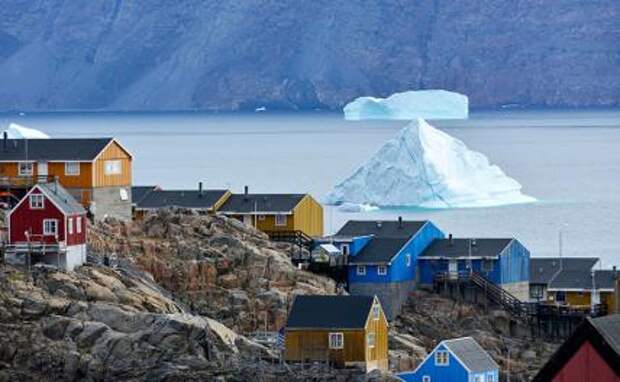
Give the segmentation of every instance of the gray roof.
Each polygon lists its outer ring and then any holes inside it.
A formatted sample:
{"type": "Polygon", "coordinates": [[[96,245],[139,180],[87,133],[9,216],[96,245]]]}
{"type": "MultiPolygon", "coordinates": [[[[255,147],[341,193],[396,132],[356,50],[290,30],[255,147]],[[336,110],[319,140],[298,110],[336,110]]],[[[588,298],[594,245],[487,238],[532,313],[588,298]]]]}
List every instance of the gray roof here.
{"type": "Polygon", "coordinates": [[[615,314],[598,318],[590,319],[590,322],[596,329],[605,339],[608,344],[612,347],[616,354],[620,355],[620,314],[615,314]]]}
{"type": "Polygon", "coordinates": [[[595,270],[595,285],[597,289],[615,289],[615,279],[620,274],[618,271],[610,270],[595,270]]]}
{"type": "Polygon", "coordinates": [[[228,190],[203,190],[202,193],[197,190],[158,190],[146,194],[137,204],[136,208],[141,209],[157,209],[171,207],[175,207],[197,209],[208,209],[213,208],[214,204],[218,202],[228,190]]]}
{"type": "Polygon", "coordinates": [[[510,238],[492,239],[484,238],[482,239],[436,239],[422,252],[421,257],[445,257],[452,258],[469,256],[471,244],[471,256],[476,257],[497,257],[509,244],[514,239],[510,238]]]}
{"type": "Polygon", "coordinates": [[[349,263],[354,264],[383,263],[387,264],[403,247],[409,240],[409,238],[391,238],[375,237],[368,242],[357,255],[349,257],[349,263]]]}
{"type": "Polygon", "coordinates": [[[337,232],[335,236],[346,237],[373,235],[376,237],[391,238],[409,238],[417,233],[428,221],[402,221],[402,225],[397,221],[362,221],[350,220],[337,232]]]}
{"type": "Polygon", "coordinates": [[[301,201],[307,194],[232,194],[229,198],[221,207],[218,211],[225,213],[241,213],[264,212],[291,212],[301,201]]]}
{"type": "Polygon", "coordinates": [[[40,183],[36,185],[42,189],[46,196],[52,200],[66,215],[78,214],[83,214],[87,212],[82,205],[76,201],[74,197],[64,188],[60,184],[53,182],[48,183],[40,183]]]}
{"type": "Polygon", "coordinates": [[[31,160],[60,161],[64,160],[85,161],[90,161],[96,158],[99,153],[114,139],[112,138],[92,138],[60,139],[54,138],[52,139],[7,139],[6,142],[0,142],[0,161],[18,161],[31,160]]]}
{"type": "Polygon", "coordinates": [[[295,299],[288,317],[286,329],[328,329],[332,328],[345,329],[355,329],[364,328],[374,300],[373,296],[346,296],[342,295],[334,296],[306,295],[299,295],[295,299]]]}
{"type": "Polygon", "coordinates": [[[475,373],[498,369],[498,365],[484,349],[471,337],[465,337],[456,339],[446,340],[442,342],[470,371],[475,373]]]}
{"type": "Polygon", "coordinates": [[[134,204],[138,204],[147,194],[158,189],[158,186],[133,186],[131,187],[132,199],[132,203],[134,204]]]}
{"type": "Polygon", "coordinates": [[[579,270],[563,270],[554,277],[548,285],[548,288],[553,289],[592,289],[593,284],[592,282],[591,269],[583,269],[579,270]]]}
{"type": "MultiPolygon", "coordinates": [[[[549,284],[560,268],[560,258],[556,257],[550,258],[538,258],[532,257],[530,260],[530,284],[549,284]]],[[[562,270],[575,270],[577,271],[587,269],[589,272],[599,259],[597,258],[573,257],[564,257],[562,260],[562,270]]]]}

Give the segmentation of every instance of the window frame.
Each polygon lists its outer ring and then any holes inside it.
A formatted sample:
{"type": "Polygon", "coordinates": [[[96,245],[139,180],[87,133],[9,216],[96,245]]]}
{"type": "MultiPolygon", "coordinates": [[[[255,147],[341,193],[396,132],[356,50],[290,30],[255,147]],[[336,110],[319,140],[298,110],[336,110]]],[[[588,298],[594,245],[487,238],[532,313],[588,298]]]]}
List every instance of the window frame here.
{"type": "Polygon", "coordinates": [[[343,332],[332,332],[328,333],[328,345],[329,349],[343,349],[344,347],[344,336],[343,332]]]}
{"type": "Polygon", "coordinates": [[[266,219],[266,215],[264,214],[259,214],[258,216],[258,220],[260,221],[264,221],[266,219]]]}
{"type": "Polygon", "coordinates": [[[22,162],[18,162],[18,176],[33,176],[34,174],[34,163],[32,162],[28,162],[20,161],[22,162]],[[23,170],[22,172],[22,165],[28,166],[29,167],[29,171],[24,172],[23,170]]]}
{"type": "Polygon", "coordinates": [[[423,375],[425,376],[422,376],[422,382],[431,382],[431,376],[427,375],[423,375]]]}
{"type": "Polygon", "coordinates": [[[380,307],[378,304],[374,304],[372,308],[372,315],[374,320],[379,320],[381,315],[380,307]]]}
{"type": "Polygon", "coordinates": [[[30,209],[40,210],[41,209],[45,209],[45,196],[42,194],[30,194],[29,197],[29,205],[30,209]],[[40,199],[40,206],[37,206],[33,204],[33,199],[36,198],[40,199]]]}
{"type": "Polygon", "coordinates": [[[64,172],[65,176],[79,176],[80,174],[80,162],[76,161],[68,161],[66,162],[65,163],[65,168],[64,172]],[[78,171],[70,172],[69,169],[71,165],[75,165],[78,171]]]}
{"type": "Polygon", "coordinates": [[[72,236],[74,229],[73,225],[74,227],[73,217],[68,217],[67,220],[67,233],[72,236]]]}
{"type": "Polygon", "coordinates": [[[121,160],[117,159],[110,159],[104,161],[104,175],[109,176],[122,175],[122,164],[121,160]]]}
{"type": "Polygon", "coordinates": [[[43,236],[57,236],[59,232],[59,223],[58,219],[43,219],[43,223],[42,221],[43,226],[42,228],[43,236]],[[56,232],[52,232],[47,230],[47,224],[52,222],[56,232]]]}
{"type": "Polygon", "coordinates": [[[82,218],[81,216],[77,216],[76,219],[76,232],[77,234],[81,234],[82,232],[82,218]]]}
{"type": "Polygon", "coordinates": [[[380,276],[387,276],[387,266],[383,265],[379,265],[378,267],[377,265],[377,275],[380,276]]]}
{"type": "Polygon", "coordinates": [[[446,350],[437,350],[434,356],[435,366],[449,366],[449,352],[446,350]],[[446,356],[444,360],[442,356],[446,356]]]}
{"type": "Polygon", "coordinates": [[[359,276],[365,276],[366,274],[366,266],[364,265],[358,265],[356,268],[356,274],[359,276]]]}
{"type": "Polygon", "coordinates": [[[366,339],[367,341],[367,347],[372,349],[373,348],[376,346],[376,334],[373,332],[369,332],[366,339]],[[372,342],[371,340],[372,338],[372,342]]]}
{"type": "Polygon", "coordinates": [[[410,267],[411,265],[411,254],[407,253],[405,256],[406,264],[407,267],[410,267]]]}
{"type": "Polygon", "coordinates": [[[276,214],[275,217],[275,226],[280,226],[278,227],[286,226],[287,224],[287,215],[283,214],[276,214]],[[282,219],[284,220],[279,220],[282,219]]]}
{"type": "Polygon", "coordinates": [[[486,382],[496,382],[495,374],[492,372],[487,372],[486,377],[486,382]]]}
{"type": "Polygon", "coordinates": [[[343,255],[348,256],[350,252],[350,248],[349,244],[342,244],[341,247],[341,251],[343,255]]]}

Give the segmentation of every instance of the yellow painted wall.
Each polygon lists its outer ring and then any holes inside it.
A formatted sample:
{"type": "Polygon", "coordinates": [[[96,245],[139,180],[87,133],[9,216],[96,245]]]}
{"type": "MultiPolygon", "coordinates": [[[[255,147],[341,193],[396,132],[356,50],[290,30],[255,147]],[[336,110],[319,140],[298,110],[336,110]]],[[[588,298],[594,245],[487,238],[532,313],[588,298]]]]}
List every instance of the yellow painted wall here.
{"type": "Polygon", "coordinates": [[[306,195],[294,209],[294,218],[293,216],[295,230],[299,230],[310,236],[314,237],[323,236],[323,207],[315,200],[310,195],[306,195]]]}
{"type": "Polygon", "coordinates": [[[601,292],[600,295],[600,299],[601,303],[606,305],[607,307],[607,312],[610,314],[614,314],[616,311],[616,300],[614,292],[601,292]]]}
{"type": "Polygon", "coordinates": [[[93,185],[92,180],[92,163],[86,162],[80,162],[80,175],[70,176],[65,175],[65,162],[48,162],[48,173],[51,178],[58,176],[59,181],[62,186],[66,188],[92,188],[93,185]]]}
{"type": "Polygon", "coordinates": [[[115,142],[112,142],[100,155],[95,162],[93,176],[93,187],[119,186],[131,186],[132,182],[132,160],[129,154],[119,145],[115,142]],[[121,160],[121,174],[107,175],[105,173],[105,162],[108,160],[121,160]]]}
{"type": "Polygon", "coordinates": [[[566,303],[572,306],[590,306],[591,304],[591,300],[590,293],[588,292],[582,292],[584,293],[576,292],[567,292],[566,295],[566,303]]]}
{"type": "Polygon", "coordinates": [[[341,360],[344,362],[365,362],[365,334],[364,330],[335,330],[287,330],[285,336],[285,350],[284,355],[286,360],[291,361],[314,360],[326,360],[328,356],[330,360],[341,360]],[[344,340],[344,348],[340,350],[334,349],[329,349],[329,333],[342,331],[344,340]]]}

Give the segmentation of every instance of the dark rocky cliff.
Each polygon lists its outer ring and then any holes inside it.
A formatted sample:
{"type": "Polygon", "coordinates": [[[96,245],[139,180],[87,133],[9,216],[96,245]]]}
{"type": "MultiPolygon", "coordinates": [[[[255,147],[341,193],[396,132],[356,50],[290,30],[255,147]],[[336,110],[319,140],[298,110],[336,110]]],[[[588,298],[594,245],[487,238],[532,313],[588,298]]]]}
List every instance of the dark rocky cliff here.
{"type": "Polygon", "coordinates": [[[507,104],[560,107],[620,105],[620,2],[616,0],[516,0],[512,1],[428,0],[343,1],[317,0],[192,1],[188,0],[114,1],[6,0],[0,9],[0,110],[104,109],[109,110],[237,110],[263,106],[296,109],[337,108],[358,95],[384,96],[396,91],[423,88],[443,88],[468,94],[473,107],[494,107],[507,104]]]}

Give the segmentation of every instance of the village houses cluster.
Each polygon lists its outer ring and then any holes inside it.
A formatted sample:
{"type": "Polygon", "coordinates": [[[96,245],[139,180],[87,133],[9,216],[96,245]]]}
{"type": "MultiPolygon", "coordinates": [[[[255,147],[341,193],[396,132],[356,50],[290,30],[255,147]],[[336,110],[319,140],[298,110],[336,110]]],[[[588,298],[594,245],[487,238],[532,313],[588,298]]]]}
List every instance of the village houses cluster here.
{"type": "MultiPolygon", "coordinates": [[[[612,313],[618,310],[618,277],[615,269],[600,269],[598,257],[536,258],[517,238],[456,238],[430,221],[408,221],[401,218],[388,221],[350,220],[334,234],[324,235],[323,207],[310,194],[253,194],[247,186],[239,194],[226,189],[206,189],[200,181],[193,190],[170,190],[157,186],[135,186],[132,181],[132,154],[115,138],[53,139],[9,139],[4,135],[0,148],[0,183],[7,224],[3,245],[4,261],[25,264],[43,263],[68,272],[87,262],[87,225],[109,217],[123,220],[142,219],[147,214],[171,207],[189,209],[202,213],[228,216],[264,232],[273,240],[291,242],[296,249],[290,257],[300,267],[333,277],[348,293],[334,296],[296,296],[284,328],[283,357],[287,362],[328,362],[339,367],[358,367],[368,370],[388,370],[388,327],[416,288],[445,293],[479,301],[480,296],[517,316],[536,315],[541,307],[554,307],[583,313],[583,322],[538,375],[536,381],[564,381],[561,376],[576,370],[612,377],[600,381],[617,381],[620,375],[620,318],[612,313]]],[[[499,366],[472,337],[451,339],[437,338],[437,344],[415,370],[399,373],[397,377],[405,381],[428,382],[448,381],[499,382],[499,366]]]]}

